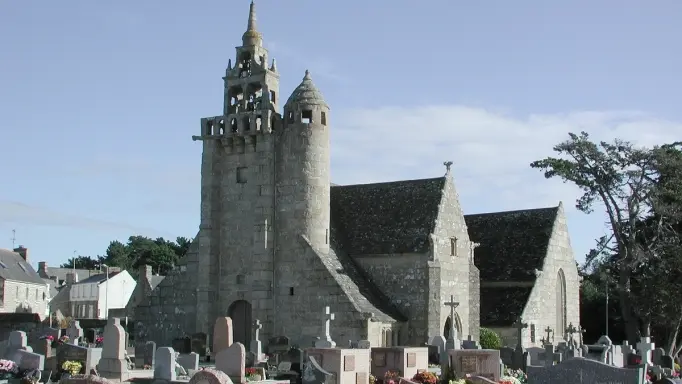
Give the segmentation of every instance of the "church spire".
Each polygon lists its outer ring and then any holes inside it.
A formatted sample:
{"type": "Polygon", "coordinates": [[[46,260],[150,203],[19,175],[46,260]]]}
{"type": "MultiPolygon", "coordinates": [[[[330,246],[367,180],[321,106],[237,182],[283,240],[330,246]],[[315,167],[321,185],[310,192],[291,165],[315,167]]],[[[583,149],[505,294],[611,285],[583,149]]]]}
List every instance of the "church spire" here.
{"type": "Polygon", "coordinates": [[[253,0],[252,0],[250,6],[247,28],[242,38],[244,46],[258,46],[262,45],[262,37],[261,33],[257,31],[256,19],[255,4],[253,0]]]}

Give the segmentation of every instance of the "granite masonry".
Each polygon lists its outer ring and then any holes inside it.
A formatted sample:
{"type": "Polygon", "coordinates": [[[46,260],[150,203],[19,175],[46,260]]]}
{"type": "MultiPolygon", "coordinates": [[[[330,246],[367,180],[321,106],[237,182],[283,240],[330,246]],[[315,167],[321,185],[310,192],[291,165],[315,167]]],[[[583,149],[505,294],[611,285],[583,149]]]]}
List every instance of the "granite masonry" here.
{"type": "Polygon", "coordinates": [[[174,339],[199,332],[210,333],[217,317],[230,316],[233,322],[233,341],[250,346],[255,318],[262,322],[262,340],[285,335],[298,345],[309,345],[325,333],[324,307],[330,306],[335,315],[331,337],[337,340],[367,340],[374,346],[421,345],[435,336],[448,334],[452,322],[460,337],[478,340],[479,326],[494,327],[515,345],[513,321],[519,317],[533,325],[523,332],[537,331],[538,338],[524,337],[523,345],[539,345],[543,327],[562,329],[570,322],[578,324],[578,276],[561,207],[464,216],[448,161],[443,177],[360,185],[333,186],[330,181],[330,134],[332,119],[329,107],[307,70],[301,83],[286,100],[279,93],[280,75],[274,60],[270,60],[256,25],[255,8],[252,2],[246,31],[224,75],[223,114],[201,119],[201,132],[192,138],[202,143],[201,219],[198,233],[186,257],[135,309],[138,338],[169,346],[174,339]],[[453,319],[443,303],[452,296],[459,303],[453,319]]]}

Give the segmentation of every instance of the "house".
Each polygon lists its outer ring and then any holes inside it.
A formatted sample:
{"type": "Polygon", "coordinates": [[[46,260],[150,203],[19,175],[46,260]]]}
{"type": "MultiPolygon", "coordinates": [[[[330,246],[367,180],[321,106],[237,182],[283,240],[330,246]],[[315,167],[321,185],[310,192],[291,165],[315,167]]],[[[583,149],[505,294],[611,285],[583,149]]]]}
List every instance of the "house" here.
{"type": "Polygon", "coordinates": [[[153,291],[165,277],[153,273],[153,268],[149,265],[141,265],[138,270],[138,277],[136,286],[125,308],[121,309],[110,309],[109,312],[110,316],[129,319],[130,318],[135,319],[135,309],[146,297],[150,296],[153,291]]]}
{"type": "MultiPolygon", "coordinates": [[[[85,269],[66,268],[56,267],[49,267],[45,261],[38,262],[38,275],[49,285],[49,303],[50,313],[54,314],[59,310],[63,316],[72,316],[71,309],[71,304],[69,299],[70,295],[70,285],[88,278],[103,272],[98,269],[91,270],[85,269]]],[[[113,271],[112,267],[109,272],[113,271]]]]}
{"type": "Polygon", "coordinates": [[[107,319],[108,309],[118,309],[125,308],[136,286],[136,282],[128,272],[115,270],[107,273],[101,273],[87,278],[81,281],[71,283],[72,274],[67,274],[68,279],[67,283],[69,294],[70,313],[74,318],[81,319],[107,319]]]}
{"type": "Polygon", "coordinates": [[[28,249],[22,246],[20,246],[12,251],[3,249],[0,249],[0,313],[4,314],[15,313],[20,313],[37,314],[41,321],[47,317],[49,300],[48,286],[28,262],[28,249]]]}

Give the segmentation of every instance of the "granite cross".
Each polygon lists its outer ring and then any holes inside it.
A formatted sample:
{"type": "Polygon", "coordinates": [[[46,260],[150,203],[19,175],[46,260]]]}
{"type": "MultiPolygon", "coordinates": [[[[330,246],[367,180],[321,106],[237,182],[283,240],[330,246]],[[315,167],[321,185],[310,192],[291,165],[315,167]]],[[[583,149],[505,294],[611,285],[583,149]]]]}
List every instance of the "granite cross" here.
{"type": "Polygon", "coordinates": [[[450,308],[450,330],[448,339],[449,338],[456,339],[456,334],[455,336],[456,331],[455,324],[455,310],[459,305],[460,303],[454,301],[454,295],[451,295],[450,301],[444,303],[445,306],[449,306],[450,308]]]}
{"type": "Polygon", "coordinates": [[[513,327],[517,329],[518,342],[517,343],[517,349],[522,349],[523,332],[523,328],[524,329],[528,327],[528,323],[524,323],[521,318],[520,316],[515,322],[514,321],[513,327]]]}
{"type": "Polygon", "coordinates": [[[655,350],[655,343],[652,343],[650,337],[642,337],[639,343],[636,344],[637,351],[642,359],[641,364],[648,366],[652,364],[651,355],[651,351],[655,350]]]}
{"type": "Polygon", "coordinates": [[[454,163],[451,161],[447,161],[442,164],[444,164],[446,168],[446,172],[449,172],[452,164],[454,163]]]}
{"type": "Polygon", "coordinates": [[[259,319],[256,319],[254,323],[254,326],[255,336],[254,340],[259,340],[259,333],[261,328],[262,330],[262,324],[259,319]]]}
{"type": "Polygon", "coordinates": [[[79,345],[79,341],[83,336],[83,331],[80,325],[78,320],[71,320],[69,326],[66,331],[66,334],[69,338],[69,343],[73,345],[79,345]]]}
{"type": "Polygon", "coordinates": [[[326,340],[330,340],[330,327],[331,321],[335,320],[335,314],[330,312],[330,307],[326,305],[325,310],[325,334],[324,336],[328,339],[326,340]]]}
{"type": "Polygon", "coordinates": [[[545,331],[547,334],[547,341],[548,343],[553,332],[552,328],[548,326],[547,327],[545,330],[545,331]]]}

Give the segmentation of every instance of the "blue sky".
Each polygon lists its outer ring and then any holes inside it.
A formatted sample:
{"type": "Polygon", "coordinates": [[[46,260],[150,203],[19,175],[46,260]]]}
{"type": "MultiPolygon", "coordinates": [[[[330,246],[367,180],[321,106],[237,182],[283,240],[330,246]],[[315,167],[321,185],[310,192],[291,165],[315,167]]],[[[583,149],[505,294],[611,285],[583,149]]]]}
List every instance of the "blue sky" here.
{"type": "MultiPolygon", "coordinates": [[[[646,2],[632,0],[400,1],[363,1],[258,0],[258,26],[282,76],[281,95],[288,96],[308,68],[332,108],[332,180],[341,184],[442,176],[444,160],[450,160],[465,213],[550,206],[564,200],[576,257],[580,260],[604,229],[602,214],[587,216],[572,209],[577,191],[557,181],[547,181],[527,163],[550,154],[552,145],[565,138],[568,131],[586,130],[599,138],[623,137],[649,146],[682,137],[680,101],[682,54],[679,49],[681,2],[674,0],[646,2]]],[[[59,265],[74,254],[103,254],[110,241],[134,235],[194,237],[198,228],[201,144],[190,139],[199,132],[199,118],[222,113],[222,76],[246,26],[249,1],[153,1],[6,1],[0,4],[0,169],[4,182],[0,191],[0,247],[11,248],[12,229],[16,229],[17,242],[29,247],[31,261],[59,265]]]]}

